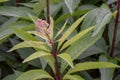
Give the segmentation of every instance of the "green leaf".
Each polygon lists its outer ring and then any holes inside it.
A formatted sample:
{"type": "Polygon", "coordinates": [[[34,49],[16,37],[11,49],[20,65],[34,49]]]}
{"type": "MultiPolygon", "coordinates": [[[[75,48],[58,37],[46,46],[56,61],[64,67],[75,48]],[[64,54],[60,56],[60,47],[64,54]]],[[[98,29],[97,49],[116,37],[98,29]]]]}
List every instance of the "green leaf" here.
{"type": "Polygon", "coordinates": [[[41,35],[36,31],[26,31],[30,34],[33,34],[47,41],[49,39],[45,36],[41,35]]]}
{"type": "Polygon", "coordinates": [[[64,14],[59,17],[55,22],[55,26],[56,25],[70,17],[74,16],[78,16],[83,15],[89,11],[87,10],[78,10],[76,11],[71,15],[72,14],[68,13],[64,14]]]}
{"type": "Polygon", "coordinates": [[[94,31],[92,36],[95,36],[104,26],[105,28],[105,26],[110,20],[112,16],[112,14],[108,6],[109,5],[104,4],[99,8],[97,8],[89,12],[88,13],[88,14],[84,20],[83,24],[82,24],[81,28],[84,29],[88,28],[90,26],[96,25],[96,27],[94,31]]]}
{"type": "Polygon", "coordinates": [[[97,6],[89,4],[84,4],[86,5],[82,5],[78,7],[80,11],[81,10],[92,10],[96,8],[97,8],[97,6]]]}
{"type": "Polygon", "coordinates": [[[116,17],[117,11],[118,10],[114,11],[112,15],[113,15],[114,19],[116,17]]]}
{"type": "Polygon", "coordinates": [[[112,17],[112,13],[108,6],[109,5],[103,4],[99,9],[97,16],[98,15],[96,18],[96,23],[97,23],[94,33],[93,31],[93,36],[95,36],[104,26],[105,28],[105,25],[109,22],[112,17]]]}
{"type": "Polygon", "coordinates": [[[80,71],[93,69],[102,68],[120,68],[120,66],[117,65],[112,63],[106,62],[86,62],[82,63],[79,63],[75,65],[75,67],[70,69],[67,74],[75,73],[76,72],[80,71]]]}
{"type": "MultiPolygon", "coordinates": [[[[105,69],[107,68],[101,68],[103,69],[99,69],[101,74],[101,80],[113,80],[113,76],[115,75],[113,75],[115,71],[115,68],[110,69],[110,68],[105,69]]],[[[117,60],[110,58],[112,59],[107,59],[107,57],[103,55],[102,54],[99,58],[99,61],[102,61],[111,62],[115,64],[117,64],[117,60]]]]}
{"type": "Polygon", "coordinates": [[[55,64],[54,66],[55,60],[53,56],[43,56],[42,58],[48,63],[54,72],[55,73],[56,73],[55,68],[55,64]]]}
{"type": "Polygon", "coordinates": [[[94,45],[89,48],[84,52],[83,51],[83,55],[82,53],[78,58],[81,59],[86,58],[92,55],[104,53],[108,53],[106,52],[107,50],[107,46],[105,41],[104,38],[100,38],[94,45]]]}
{"type": "Polygon", "coordinates": [[[44,9],[46,5],[46,1],[44,0],[39,0],[39,2],[37,3],[33,9],[33,12],[37,14],[39,17],[40,14],[44,9]]]}
{"type": "Polygon", "coordinates": [[[0,6],[0,15],[9,16],[11,16],[23,18],[29,20],[30,20],[30,19],[27,14],[28,13],[34,14],[29,8],[21,7],[16,7],[4,6],[0,6]]]}
{"type": "MultiPolygon", "coordinates": [[[[75,42],[73,42],[75,43],[71,45],[65,52],[70,54],[70,55],[73,60],[79,57],[84,51],[90,47],[99,39],[100,39],[100,38],[102,35],[104,29],[102,30],[100,30],[102,31],[98,33],[100,34],[95,35],[97,36],[92,37],[92,33],[90,32],[88,33],[84,36],[75,42]]],[[[61,65],[61,71],[63,72],[67,66],[68,66],[66,62],[62,62],[61,65]]]]}
{"type": "Polygon", "coordinates": [[[13,32],[11,29],[7,29],[1,32],[0,33],[0,44],[10,36],[14,33],[13,32]]]}
{"type": "Polygon", "coordinates": [[[66,5],[68,8],[71,14],[72,14],[74,10],[73,9],[73,2],[75,1],[71,0],[64,0],[66,5]]]}
{"type": "Polygon", "coordinates": [[[84,0],[84,3],[87,4],[96,4],[100,1],[96,0],[92,0],[88,1],[89,0],[84,0]]]}
{"type": "Polygon", "coordinates": [[[6,37],[0,40],[0,44],[2,44],[5,40],[9,38],[9,36],[6,37]]]}
{"type": "Polygon", "coordinates": [[[81,0],[75,0],[77,1],[71,0],[64,0],[66,5],[68,8],[71,14],[73,13],[75,8],[77,7],[81,0]]]}
{"type": "MultiPolygon", "coordinates": [[[[92,32],[89,32],[84,36],[80,39],[73,43],[73,44],[64,52],[69,53],[73,60],[77,58],[79,58],[77,57],[81,55],[79,54],[81,54],[87,49],[93,45],[98,39],[100,39],[103,33],[105,27],[102,27],[94,37],[92,32]]],[[[97,20],[95,19],[99,19],[95,17],[99,16],[101,15],[97,15],[101,9],[99,8],[97,8],[93,10],[89,12],[88,12],[87,16],[85,18],[81,27],[81,30],[83,30],[91,26],[94,26],[98,24],[97,22],[96,24],[97,20]]],[[[66,62],[62,62],[61,71],[63,72],[67,66],[67,63],[66,62]]]]}
{"type": "Polygon", "coordinates": [[[61,38],[58,46],[60,47],[61,45],[65,40],[76,28],[82,21],[86,15],[85,15],[81,17],[70,26],[72,27],[68,28],[68,29],[63,35],[61,38]]]}
{"type": "Polygon", "coordinates": [[[45,56],[51,56],[51,54],[44,51],[38,51],[34,53],[25,59],[23,62],[24,63],[32,60],[35,59],[45,56]]]}
{"type": "Polygon", "coordinates": [[[14,74],[10,74],[12,75],[9,75],[2,79],[3,80],[14,80],[18,77],[14,74]]]}
{"type": "Polygon", "coordinates": [[[5,2],[9,0],[7,0],[0,0],[0,2],[5,2]]]}
{"type": "MultiPolygon", "coordinates": [[[[31,48],[21,48],[23,49],[18,49],[16,50],[20,57],[23,59],[27,58],[28,56],[35,52],[35,49],[31,48]]],[[[41,68],[41,64],[39,59],[36,59],[36,60],[28,62],[27,66],[28,64],[29,64],[38,68],[41,68]]],[[[13,46],[14,46],[18,43],[21,42],[15,39],[9,39],[13,46]]],[[[21,67],[24,69],[26,66],[24,64],[23,66],[25,67],[21,67]]]]}
{"type": "Polygon", "coordinates": [[[79,75],[86,80],[94,80],[90,74],[86,71],[82,71],[82,73],[81,71],[79,75]]]}
{"type": "Polygon", "coordinates": [[[98,13],[99,9],[100,8],[96,8],[92,10],[88,12],[88,13],[83,21],[82,25],[81,26],[81,30],[87,29],[87,28],[91,26],[95,26],[96,24],[96,17],[98,13]]]}
{"type": "Polygon", "coordinates": [[[64,80],[84,80],[81,76],[77,75],[65,75],[63,79],[64,80]]]}
{"type": "Polygon", "coordinates": [[[49,28],[51,28],[51,33],[49,34],[51,39],[53,38],[53,33],[54,25],[54,21],[52,17],[50,17],[50,24],[49,28]]]}
{"type": "Polygon", "coordinates": [[[120,75],[117,76],[117,78],[116,76],[114,80],[119,80],[120,79],[120,75]]]}
{"type": "Polygon", "coordinates": [[[65,53],[60,53],[62,54],[57,55],[64,60],[65,60],[73,69],[74,65],[71,58],[69,54],[65,53]]]}
{"type": "Polygon", "coordinates": [[[55,37],[55,39],[60,35],[66,26],[66,25],[68,21],[68,19],[59,31],[58,31],[55,37]]]}
{"type": "Polygon", "coordinates": [[[13,26],[13,23],[16,22],[18,20],[18,18],[14,18],[14,17],[9,19],[9,20],[7,20],[5,23],[2,24],[0,28],[0,44],[5,41],[6,39],[9,38],[13,33],[12,29],[10,28],[10,26],[13,26]],[[12,25],[11,24],[12,24],[12,25]]]}
{"type": "Polygon", "coordinates": [[[53,80],[53,79],[46,71],[38,69],[39,70],[31,70],[24,73],[15,80],[35,80],[39,79],[48,78],[53,80]]]}
{"type": "Polygon", "coordinates": [[[36,20],[39,19],[38,17],[33,15],[29,13],[26,14],[31,18],[31,19],[34,23],[35,25],[36,20]]]}
{"type": "Polygon", "coordinates": [[[9,75],[2,79],[3,80],[16,80],[17,77],[22,74],[22,72],[16,71],[14,69],[14,74],[9,75]]]}
{"type": "MultiPolygon", "coordinates": [[[[50,4],[49,9],[50,7],[50,14],[53,18],[54,17],[57,15],[61,8],[63,3],[60,2],[56,4],[50,4]]],[[[47,14],[46,10],[45,8],[45,11],[47,14]]]]}
{"type": "Polygon", "coordinates": [[[23,42],[22,42],[16,45],[11,49],[8,51],[11,51],[22,48],[30,47],[37,48],[41,50],[45,50],[49,52],[50,51],[44,44],[46,43],[34,41],[25,41],[23,42]]]}
{"type": "Polygon", "coordinates": [[[39,40],[26,32],[21,29],[14,27],[13,28],[13,32],[20,38],[26,41],[30,41],[31,40],[35,41],[39,41],[39,40]]]}
{"type": "Polygon", "coordinates": [[[94,27],[90,27],[90,28],[84,30],[79,33],[66,42],[65,43],[61,49],[62,50],[67,47],[71,44],[73,43],[85,35],[90,31],[94,29],[94,27]]]}
{"type": "Polygon", "coordinates": [[[32,3],[28,2],[26,3],[18,3],[21,5],[31,8],[35,7],[35,3],[32,3]]]}

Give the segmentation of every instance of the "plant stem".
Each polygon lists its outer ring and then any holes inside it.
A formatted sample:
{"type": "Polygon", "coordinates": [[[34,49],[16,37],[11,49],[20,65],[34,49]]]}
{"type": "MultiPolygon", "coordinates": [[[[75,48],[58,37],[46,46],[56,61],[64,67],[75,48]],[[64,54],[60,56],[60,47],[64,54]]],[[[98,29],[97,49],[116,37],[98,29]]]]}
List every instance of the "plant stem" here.
{"type": "MultiPolygon", "coordinates": [[[[54,46],[54,42],[50,39],[49,35],[46,33],[47,38],[48,36],[49,41],[52,46],[52,53],[55,60],[55,65],[57,69],[56,63],[57,64],[58,63],[57,60],[56,55],[54,54],[56,54],[54,46]]],[[[49,10],[49,0],[46,0],[46,4],[47,16],[47,21],[50,25],[50,23],[49,10]]],[[[56,73],[55,75],[51,67],[50,68],[50,72],[51,76],[52,76],[57,80],[56,73]]],[[[57,70],[56,68],[56,72],[57,74],[57,70]]]]}
{"type": "Polygon", "coordinates": [[[52,46],[52,53],[54,57],[55,61],[55,70],[56,68],[55,80],[61,80],[61,76],[59,66],[57,55],[59,53],[55,50],[54,43],[52,46]]]}
{"type": "Polygon", "coordinates": [[[50,21],[49,12],[49,0],[46,0],[47,12],[47,21],[50,25],[50,21]]]}
{"type": "Polygon", "coordinates": [[[51,67],[50,69],[51,73],[50,71],[51,75],[56,79],[54,80],[60,80],[61,78],[59,67],[58,59],[57,56],[59,52],[57,51],[54,45],[56,43],[54,41],[50,39],[49,35],[46,33],[47,38],[48,37],[50,45],[51,43],[52,49],[52,54],[55,60],[55,67],[56,73],[55,75],[53,71],[51,67]]]}
{"type": "Polygon", "coordinates": [[[19,7],[19,4],[20,0],[16,0],[16,7],[19,7]]]}
{"type": "MultiPolygon", "coordinates": [[[[60,73],[58,60],[57,55],[59,52],[55,49],[54,42],[54,41],[49,38],[49,37],[48,35],[49,40],[51,45],[52,45],[52,53],[55,60],[55,66],[56,74],[53,74],[53,73],[52,68],[50,73],[52,73],[51,75],[56,79],[54,80],[61,80],[61,76],[60,73]],[[55,76],[53,76],[53,75],[54,75],[55,76]]],[[[49,10],[49,0],[46,0],[47,12],[47,21],[50,25],[50,21],[49,10]]]]}
{"type": "Polygon", "coordinates": [[[119,15],[120,4],[120,0],[118,0],[117,12],[115,22],[114,30],[112,42],[112,48],[111,46],[110,56],[112,57],[114,53],[114,49],[116,40],[117,30],[118,25],[119,15]]]}

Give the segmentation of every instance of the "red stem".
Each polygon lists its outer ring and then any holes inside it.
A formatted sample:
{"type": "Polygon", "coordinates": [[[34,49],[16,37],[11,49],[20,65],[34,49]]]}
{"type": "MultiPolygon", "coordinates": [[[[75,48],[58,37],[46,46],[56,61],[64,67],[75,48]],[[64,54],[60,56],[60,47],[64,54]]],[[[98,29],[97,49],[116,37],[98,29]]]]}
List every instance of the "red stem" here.
{"type": "Polygon", "coordinates": [[[114,53],[114,49],[116,40],[117,30],[118,25],[119,15],[120,4],[120,0],[118,0],[117,12],[115,22],[114,31],[113,36],[112,45],[110,53],[111,58],[112,57],[114,53]]]}
{"type": "MultiPolygon", "coordinates": [[[[50,43],[52,46],[52,54],[55,60],[55,66],[56,74],[54,74],[52,68],[51,69],[51,73],[50,71],[51,75],[56,79],[54,80],[61,80],[61,74],[60,73],[58,60],[57,55],[59,52],[56,51],[58,50],[56,50],[54,45],[54,41],[49,38],[49,36],[48,36],[50,43]]],[[[50,21],[49,10],[49,0],[46,0],[47,14],[47,21],[50,25],[50,21]]],[[[48,35],[48,34],[47,33],[47,35],[48,35]]]]}
{"type": "MultiPolygon", "coordinates": [[[[47,22],[50,24],[49,11],[49,0],[46,0],[46,4],[47,12],[47,22]]],[[[55,77],[56,75],[54,73],[52,68],[50,66],[50,72],[51,76],[55,77]]],[[[46,35],[48,38],[51,45],[55,44],[51,41],[51,40],[48,34],[46,32],[46,35]]],[[[53,54],[53,51],[52,52],[53,54]]]]}
{"type": "Polygon", "coordinates": [[[55,60],[55,70],[56,68],[55,80],[61,80],[61,76],[59,66],[57,55],[59,52],[56,51],[53,43],[52,48],[52,53],[55,60]]]}
{"type": "Polygon", "coordinates": [[[50,25],[50,21],[49,12],[49,0],[46,0],[47,12],[47,21],[50,25]]]}
{"type": "Polygon", "coordinates": [[[16,7],[19,7],[19,4],[20,0],[16,0],[16,7]]]}

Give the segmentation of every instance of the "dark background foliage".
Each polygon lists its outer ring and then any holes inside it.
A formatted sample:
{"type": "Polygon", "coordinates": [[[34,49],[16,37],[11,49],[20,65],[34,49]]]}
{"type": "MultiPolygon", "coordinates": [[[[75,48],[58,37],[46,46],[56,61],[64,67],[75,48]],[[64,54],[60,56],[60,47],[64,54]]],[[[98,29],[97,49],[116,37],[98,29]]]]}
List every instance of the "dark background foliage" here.
{"type": "MultiPolygon", "coordinates": [[[[14,80],[23,72],[34,69],[43,68],[48,69],[45,64],[43,60],[40,65],[40,60],[38,59],[31,61],[30,62],[21,64],[23,60],[35,51],[33,48],[29,48],[19,49],[15,51],[11,52],[7,51],[12,48],[15,44],[22,42],[23,40],[16,36],[14,32],[12,31],[11,27],[16,27],[24,30],[25,31],[31,30],[35,30],[35,26],[29,17],[26,13],[27,12],[28,12],[39,17],[39,18],[46,19],[46,13],[47,15],[46,9],[46,5],[45,0],[8,0],[10,1],[0,3],[0,78],[3,80],[14,80]]],[[[76,21],[80,16],[90,11],[100,7],[103,4],[107,4],[112,12],[113,16],[110,21],[106,26],[102,37],[96,43],[81,54],[78,58],[74,60],[74,63],[76,63],[88,61],[104,61],[111,62],[117,64],[119,64],[120,58],[120,28],[118,27],[117,30],[116,39],[114,49],[114,53],[113,51],[111,56],[110,54],[111,50],[113,41],[112,42],[115,23],[118,23],[119,27],[119,19],[118,18],[118,22],[115,22],[117,10],[118,2],[117,0],[73,0],[74,2],[78,2],[71,6],[65,4],[64,0],[50,0],[50,14],[53,18],[55,22],[56,27],[54,32],[56,33],[67,19],[68,19],[67,29],[68,29],[70,25],[76,21]]],[[[120,78],[120,70],[118,69],[97,69],[91,71],[91,70],[79,72],[78,74],[83,75],[81,76],[85,78],[85,80],[119,80],[120,78]]],[[[92,25],[94,21],[90,18],[93,18],[96,11],[91,14],[89,14],[88,19],[86,17],[87,22],[86,25],[92,25]],[[90,22],[91,20],[91,23],[87,23],[90,22]]],[[[85,29],[85,25],[81,24],[79,25],[82,27],[78,27],[69,38],[70,38],[82,30],[82,28],[85,29]]]]}

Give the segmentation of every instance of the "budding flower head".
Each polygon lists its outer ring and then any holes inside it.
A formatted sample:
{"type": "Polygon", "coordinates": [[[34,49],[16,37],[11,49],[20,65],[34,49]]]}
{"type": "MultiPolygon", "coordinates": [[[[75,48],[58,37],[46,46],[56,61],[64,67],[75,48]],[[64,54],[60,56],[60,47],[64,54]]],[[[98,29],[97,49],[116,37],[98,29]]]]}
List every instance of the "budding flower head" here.
{"type": "Polygon", "coordinates": [[[53,28],[48,24],[46,20],[38,19],[37,19],[35,23],[36,26],[38,30],[39,35],[43,37],[44,37],[45,40],[50,44],[52,44],[52,40],[53,32],[53,28]]]}
{"type": "Polygon", "coordinates": [[[49,25],[46,20],[38,19],[35,23],[36,26],[38,30],[38,32],[42,33],[40,34],[45,34],[47,31],[47,29],[49,25]]]}

